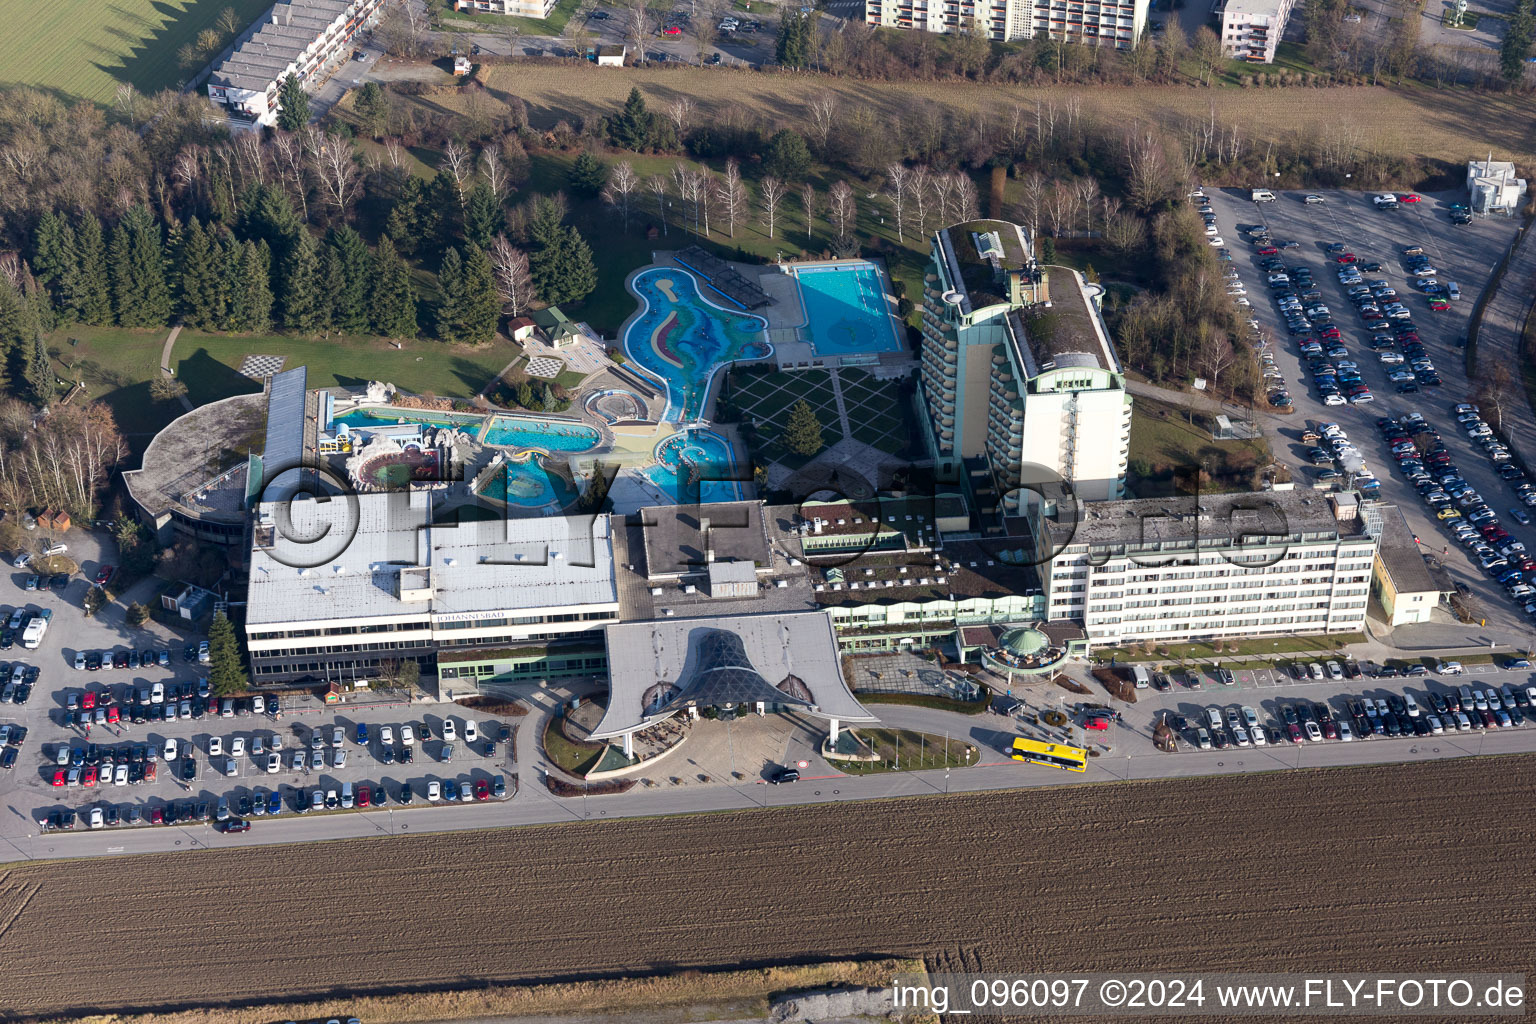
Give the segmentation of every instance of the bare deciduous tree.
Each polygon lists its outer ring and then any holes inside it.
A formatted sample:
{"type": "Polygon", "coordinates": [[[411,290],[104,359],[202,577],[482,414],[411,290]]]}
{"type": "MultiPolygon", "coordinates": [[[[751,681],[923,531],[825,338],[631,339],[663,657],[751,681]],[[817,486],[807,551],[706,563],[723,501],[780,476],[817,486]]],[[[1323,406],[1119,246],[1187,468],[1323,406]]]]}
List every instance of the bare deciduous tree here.
{"type": "Polygon", "coordinates": [[[958,171],[953,174],[952,192],[954,197],[955,219],[961,221],[974,219],[978,216],[977,191],[974,180],[967,174],[962,171],[958,171]]]}
{"type": "Polygon", "coordinates": [[[892,202],[895,222],[898,234],[898,241],[904,243],[905,204],[908,186],[909,173],[906,167],[897,161],[887,166],[886,179],[887,194],[892,202]]]}
{"type": "Polygon", "coordinates": [[[445,167],[452,179],[456,195],[462,211],[466,208],[474,164],[469,149],[451,140],[445,147],[443,152],[445,167]]]}
{"type": "Polygon", "coordinates": [[[513,245],[504,234],[497,234],[493,240],[489,253],[495,276],[497,292],[507,312],[515,318],[526,311],[532,298],[532,285],[527,254],[513,245]]]}
{"type": "Polygon", "coordinates": [[[1131,252],[1140,248],[1144,243],[1146,235],[1145,222],[1139,217],[1116,211],[1108,215],[1105,222],[1104,237],[1111,247],[1122,254],[1131,252]]]}
{"type": "Polygon", "coordinates": [[[400,138],[391,135],[383,140],[383,145],[391,167],[398,169],[402,166],[404,151],[400,138]]]}
{"type": "Polygon", "coordinates": [[[715,195],[720,201],[722,212],[727,216],[729,237],[734,238],[734,232],[737,216],[744,215],[746,202],[746,186],[743,182],[737,160],[733,157],[727,160],[724,171],[715,188],[715,195]]]}
{"type": "Polygon", "coordinates": [[[506,166],[502,158],[499,146],[492,144],[482,149],[480,153],[481,170],[490,189],[498,202],[504,202],[510,190],[510,181],[506,166]]]}
{"type": "Polygon", "coordinates": [[[1047,181],[1038,171],[1031,171],[1022,182],[1022,199],[1021,210],[1024,222],[1029,229],[1031,241],[1038,238],[1047,195],[1047,181]]]}
{"type": "Polygon", "coordinates": [[[950,174],[943,173],[933,175],[930,180],[930,189],[933,195],[935,207],[940,219],[941,224],[947,225],[955,222],[951,215],[951,207],[954,183],[954,178],[950,174]]]}
{"type": "Polygon", "coordinates": [[[679,141],[686,136],[695,108],[695,103],[690,97],[680,96],[669,104],[667,108],[667,116],[672,123],[679,141]]]}
{"type": "Polygon", "coordinates": [[[924,234],[927,230],[927,208],[930,172],[926,165],[920,164],[910,170],[908,188],[914,205],[918,234],[924,234]]]}
{"type": "Polygon", "coordinates": [[[622,231],[628,232],[628,220],[631,196],[639,186],[639,179],[628,160],[616,164],[610,173],[609,179],[602,191],[604,201],[618,208],[621,214],[622,231]]]}
{"type": "Polygon", "coordinates": [[[838,106],[836,98],[831,95],[824,93],[810,100],[808,107],[812,137],[816,140],[820,154],[825,155],[831,130],[835,123],[838,106]]]}
{"type": "Polygon", "coordinates": [[[667,178],[662,175],[656,175],[647,179],[646,186],[652,194],[656,205],[656,212],[661,224],[662,232],[664,236],[668,234],[668,222],[666,211],[669,184],[667,178]]]}
{"type": "Polygon", "coordinates": [[[809,246],[813,236],[814,221],[818,206],[818,197],[814,186],[811,182],[807,181],[802,184],[800,191],[800,198],[805,220],[807,242],[809,246]]]}
{"type": "Polygon", "coordinates": [[[1077,201],[1085,216],[1085,230],[1091,234],[1093,230],[1093,219],[1094,207],[1100,198],[1100,186],[1098,180],[1090,175],[1075,180],[1072,187],[1077,201]]]}
{"type": "Polygon", "coordinates": [[[1125,144],[1127,172],[1126,181],[1126,192],[1132,203],[1142,210],[1149,210],[1167,196],[1169,177],[1166,156],[1158,133],[1138,127],[1127,134],[1125,144]]]}
{"type": "Polygon", "coordinates": [[[650,37],[650,14],[646,0],[634,0],[626,14],[626,37],[634,53],[637,62],[644,63],[646,59],[646,45],[650,37]]]}
{"type": "Polygon", "coordinates": [[[290,197],[299,205],[302,218],[307,222],[309,218],[307,206],[307,192],[304,181],[304,149],[301,139],[281,130],[274,130],[271,137],[279,178],[288,188],[290,197]]]}
{"type": "Polygon", "coordinates": [[[828,193],[828,208],[831,221],[835,229],[837,242],[845,242],[850,238],[849,226],[856,221],[857,212],[853,188],[845,181],[840,180],[831,186],[828,193]]]}
{"type": "MultiPolygon", "coordinates": [[[[315,174],[321,184],[321,190],[328,204],[336,208],[338,215],[344,219],[359,188],[359,176],[351,141],[338,135],[315,133],[321,136],[314,144],[311,151],[315,174]]],[[[306,132],[314,127],[309,125],[306,132]]]]}
{"type": "Polygon", "coordinates": [[[770,174],[762,178],[759,189],[767,231],[770,239],[775,238],[775,225],[777,209],[787,190],[787,186],[781,181],[770,174]]]}

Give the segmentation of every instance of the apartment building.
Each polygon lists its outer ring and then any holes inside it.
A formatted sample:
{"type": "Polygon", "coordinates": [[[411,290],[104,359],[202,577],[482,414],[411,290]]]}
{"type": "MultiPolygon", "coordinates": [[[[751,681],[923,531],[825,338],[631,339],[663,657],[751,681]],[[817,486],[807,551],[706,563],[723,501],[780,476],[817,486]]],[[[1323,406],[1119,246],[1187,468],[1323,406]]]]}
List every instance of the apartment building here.
{"type": "Polygon", "coordinates": [[[1039,557],[1052,556],[1041,572],[1047,619],[1079,621],[1093,645],[1360,631],[1364,625],[1382,518],[1378,507],[1353,501],[1354,494],[1325,496],[1304,490],[1092,503],[1066,501],[1037,507],[1032,521],[1039,557]]]}
{"type": "Polygon", "coordinates": [[[226,108],[233,121],[251,126],[275,126],[278,112],[278,93],[281,82],[291,75],[304,83],[316,80],[348,59],[358,34],[378,21],[385,0],[294,0],[272,6],[245,41],[237,45],[232,55],[215,67],[206,85],[210,99],[226,108]]]}
{"type": "Polygon", "coordinates": [[[557,0],[454,0],[456,10],[519,16],[540,19],[547,18],[556,5],[557,0]]]}
{"type": "Polygon", "coordinates": [[[1224,53],[1229,57],[1257,63],[1273,63],[1294,4],[1294,0],[1227,0],[1221,15],[1221,39],[1224,53]]]}
{"type": "Polygon", "coordinates": [[[541,655],[552,645],[601,644],[601,625],[619,618],[608,517],[557,517],[433,523],[428,491],[359,494],[355,500],[259,505],[249,575],[246,636],[254,681],[261,683],[310,678],[340,680],[377,676],[387,662],[414,658],[430,673],[439,651],[513,658],[520,647],[541,655]]]}
{"type": "Polygon", "coordinates": [[[937,231],[931,247],[932,266],[925,278],[919,384],[929,416],[924,430],[932,455],[940,464],[985,461],[1004,514],[1019,513],[1033,483],[1065,481],[1077,497],[1090,501],[1114,500],[1124,495],[1132,404],[1098,304],[1100,290],[1069,268],[1038,266],[1022,226],[982,219],[937,231]]]}
{"type": "Polygon", "coordinates": [[[866,0],[866,22],[875,26],[942,33],[979,32],[996,41],[1046,39],[1089,45],[1111,45],[1123,49],[1131,48],[1144,30],[1149,0],[964,0],[866,0]]]}

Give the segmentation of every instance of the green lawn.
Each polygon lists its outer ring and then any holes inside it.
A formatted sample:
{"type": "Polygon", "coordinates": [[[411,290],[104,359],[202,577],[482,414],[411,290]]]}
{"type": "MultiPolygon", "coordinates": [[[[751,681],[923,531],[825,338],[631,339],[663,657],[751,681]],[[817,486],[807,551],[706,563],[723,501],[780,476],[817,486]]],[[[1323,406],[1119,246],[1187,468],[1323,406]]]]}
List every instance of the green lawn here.
{"type": "Polygon", "coordinates": [[[467,30],[484,32],[500,29],[514,29],[522,34],[540,36],[560,36],[564,31],[570,19],[580,5],[581,0],[559,0],[547,19],[540,19],[478,12],[454,11],[444,16],[444,29],[456,31],[464,30],[452,22],[460,21],[473,23],[473,27],[467,30]]]}
{"type": "Polygon", "coordinates": [[[791,408],[802,399],[808,402],[821,423],[824,446],[829,447],[842,440],[843,435],[828,372],[822,370],[762,374],[732,372],[731,394],[744,422],[756,425],[756,443],[751,454],[753,463],[760,465],[779,463],[795,469],[811,460],[807,457],[791,453],[782,443],[791,408]]]}
{"type": "Polygon", "coordinates": [[[1230,440],[1216,442],[1204,427],[1202,416],[1197,414],[1192,426],[1184,409],[1137,396],[1134,406],[1128,461],[1130,465],[1129,486],[1137,497],[1158,497],[1195,492],[1195,469],[1204,466],[1210,477],[1201,489],[1219,492],[1251,490],[1252,471],[1272,461],[1265,441],[1230,440]]]}
{"type": "Polygon", "coordinates": [[[111,103],[118,85],[127,81],[143,94],[175,87],[198,69],[182,69],[177,62],[177,50],[204,29],[212,27],[223,8],[233,8],[243,29],[271,6],[269,0],[121,0],[111,3],[38,3],[33,0],[0,0],[0,19],[12,27],[0,39],[0,86],[25,85],[101,103],[111,103]]]}
{"type": "Polygon", "coordinates": [[[572,775],[582,777],[596,765],[606,748],[606,744],[577,742],[566,737],[562,729],[562,719],[553,716],[547,724],[543,736],[545,752],[556,765],[572,775]]]}
{"type": "Polygon", "coordinates": [[[967,740],[957,735],[948,737],[938,734],[927,734],[909,730],[877,728],[858,728],[855,733],[882,758],[873,762],[835,760],[833,764],[849,775],[861,775],[892,771],[963,767],[976,763],[977,751],[967,740]]]}
{"type": "MultiPolygon", "coordinates": [[[[405,342],[397,351],[390,342],[372,338],[307,339],[281,336],[221,336],[182,331],[170,358],[177,375],[188,387],[189,399],[196,405],[260,389],[260,384],[237,372],[245,355],[280,355],[286,358],[285,368],[308,365],[310,387],[365,384],[370,380],[386,380],[409,392],[455,398],[471,398],[520,352],[515,344],[502,340],[480,348],[446,346],[434,341],[405,342]]],[[[149,396],[149,382],[159,374],[159,358],[166,332],[76,326],[58,330],[47,343],[62,378],[84,380],[89,398],[107,402],[131,447],[140,453],[153,435],[183,411],[179,402],[157,402],[149,396]]]]}

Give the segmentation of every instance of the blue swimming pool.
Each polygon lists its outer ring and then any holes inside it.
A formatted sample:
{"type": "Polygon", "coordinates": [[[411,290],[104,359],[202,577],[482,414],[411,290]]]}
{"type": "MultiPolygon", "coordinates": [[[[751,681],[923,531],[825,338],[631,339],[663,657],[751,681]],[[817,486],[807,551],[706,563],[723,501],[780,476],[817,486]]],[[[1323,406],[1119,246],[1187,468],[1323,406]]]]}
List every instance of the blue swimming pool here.
{"type": "Polygon", "coordinates": [[[722,502],[739,500],[743,496],[742,484],[735,479],[738,475],[730,443],[717,433],[699,428],[693,428],[674,435],[658,444],[654,451],[658,464],[646,469],[646,476],[678,504],[722,502]]]}
{"type": "Polygon", "coordinates": [[[795,273],[806,317],[804,333],[819,356],[900,351],[903,345],[894,328],[886,298],[882,274],[873,263],[858,263],[797,267],[795,273]]]}
{"type": "Polygon", "coordinates": [[[584,451],[595,446],[600,438],[598,431],[582,424],[541,420],[518,417],[495,416],[483,437],[486,444],[516,449],[539,448],[551,451],[574,452],[584,451]]]}
{"type": "Polygon", "coordinates": [[[401,421],[441,427],[446,426],[465,429],[474,432],[483,420],[480,416],[421,411],[395,407],[384,406],[355,409],[333,419],[333,425],[340,424],[362,429],[396,424],[401,421]]]}
{"type": "Polygon", "coordinates": [[[562,476],[546,471],[534,458],[522,463],[508,463],[503,470],[484,485],[478,493],[482,496],[518,507],[533,508],[556,502],[563,508],[575,501],[578,492],[562,476]]]}
{"type": "Polygon", "coordinates": [[[668,388],[668,405],[664,415],[667,420],[687,422],[701,417],[716,369],[741,357],[760,358],[772,353],[764,335],[765,323],[760,317],[725,310],[702,297],[697,279],[685,270],[659,267],[636,275],[631,284],[643,301],[643,309],[625,331],[624,346],[629,358],[642,368],[649,379],[659,378],[668,388]]]}

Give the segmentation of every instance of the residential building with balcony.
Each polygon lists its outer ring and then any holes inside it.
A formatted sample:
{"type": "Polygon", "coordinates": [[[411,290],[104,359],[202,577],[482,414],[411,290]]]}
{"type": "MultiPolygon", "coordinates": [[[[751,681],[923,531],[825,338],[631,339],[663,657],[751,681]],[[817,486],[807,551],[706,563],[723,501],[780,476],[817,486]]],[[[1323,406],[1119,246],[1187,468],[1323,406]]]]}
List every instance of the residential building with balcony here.
{"type": "Polygon", "coordinates": [[[278,93],[282,81],[291,75],[306,84],[323,79],[327,73],[348,59],[358,34],[378,21],[385,0],[294,0],[272,6],[243,43],[238,44],[231,55],[214,67],[206,85],[210,99],[226,108],[233,122],[251,127],[275,125],[279,108],[278,93]]]}
{"type": "Polygon", "coordinates": [[[1221,15],[1221,39],[1224,53],[1229,57],[1257,63],[1273,63],[1294,4],[1294,0],[1227,0],[1221,15]]]}
{"type": "Polygon", "coordinates": [[[1129,50],[1144,30],[1149,4],[1148,0],[963,0],[866,0],[866,22],[875,26],[942,33],[976,32],[998,41],[1045,39],[1091,45],[1108,45],[1129,50]]]}
{"type": "Polygon", "coordinates": [[[1032,507],[1031,527],[1037,547],[1046,618],[1080,622],[1093,646],[1231,638],[1245,639],[1359,631],[1363,628],[1383,521],[1379,505],[1352,501],[1353,494],[1325,496],[1310,491],[1283,491],[1089,503],[1067,499],[1032,507]]]}
{"type": "Polygon", "coordinates": [[[932,264],[925,278],[919,384],[929,418],[924,426],[929,448],[939,464],[985,462],[1004,514],[1019,514],[1033,485],[1062,481],[1083,501],[1115,500],[1124,494],[1132,404],[1098,304],[1100,290],[1069,268],[1038,266],[1022,226],[982,219],[937,231],[931,248],[932,264]]]}
{"type": "Polygon", "coordinates": [[[548,18],[556,5],[557,0],[455,0],[455,10],[510,15],[539,19],[548,18]]]}

